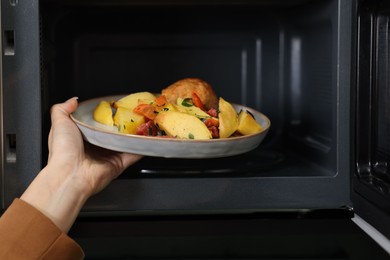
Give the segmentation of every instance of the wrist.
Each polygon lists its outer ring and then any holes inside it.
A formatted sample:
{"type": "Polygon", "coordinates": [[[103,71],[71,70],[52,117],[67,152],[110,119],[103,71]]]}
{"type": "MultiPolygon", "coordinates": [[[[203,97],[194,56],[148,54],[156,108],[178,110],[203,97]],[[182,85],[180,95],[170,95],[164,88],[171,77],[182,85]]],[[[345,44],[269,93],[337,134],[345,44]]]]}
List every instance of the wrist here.
{"type": "Polygon", "coordinates": [[[21,199],[38,209],[50,219],[63,231],[67,233],[75,220],[85,202],[88,199],[89,195],[79,182],[75,181],[74,174],[70,173],[71,169],[61,168],[52,169],[49,164],[42,170],[23,194],[21,199]]]}

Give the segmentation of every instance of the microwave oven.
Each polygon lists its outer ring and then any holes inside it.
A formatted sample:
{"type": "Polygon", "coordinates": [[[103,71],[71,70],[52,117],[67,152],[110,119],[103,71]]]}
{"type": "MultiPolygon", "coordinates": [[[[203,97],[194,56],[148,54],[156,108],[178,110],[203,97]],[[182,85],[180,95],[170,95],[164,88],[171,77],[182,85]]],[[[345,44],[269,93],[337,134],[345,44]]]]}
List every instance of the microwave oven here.
{"type": "Polygon", "coordinates": [[[105,190],[91,198],[82,210],[80,217],[182,216],[253,215],[271,212],[303,217],[326,211],[342,211],[367,231],[381,231],[373,237],[386,247],[390,236],[389,206],[390,200],[390,69],[390,5],[385,1],[302,0],[284,1],[253,0],[207,1],[177,0],[114,1],[100,0],[33,0],[29,1],[1,0],[1,7],[1,148],[0,196],[2,209],[6,208],[14,198],[19,196],[47,161],[47,138],[50,126],[49,109],[54,104],[76,95],[81,101],[99,97],[144,91],[157,92],[181,78],[198,77],[210,83],[217,94],[232,102],[247,105],[269,116],[271,127],[265,140],[255,149],[247,153],[226,158],[188,159],[146,157],[126,171],[105,190]]]}

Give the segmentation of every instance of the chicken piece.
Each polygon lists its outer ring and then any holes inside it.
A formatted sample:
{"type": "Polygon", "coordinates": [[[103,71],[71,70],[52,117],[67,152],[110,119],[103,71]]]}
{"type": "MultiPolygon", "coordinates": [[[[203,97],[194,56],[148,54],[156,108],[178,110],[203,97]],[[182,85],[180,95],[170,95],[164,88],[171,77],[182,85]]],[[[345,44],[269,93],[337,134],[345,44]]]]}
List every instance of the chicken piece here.
{"type": "Polygon", "coordinates": [[[192,93],[195,92],[199,98],[200,98],[206,109],[217,108],[218,103],[218,99],[215,93],[210,84],[198,78],[185,78],[174,83],[166,88],[162,90],[162,95],[165,95],[168,101],[168,102],[176,104],[177,99],[180,98],[184,99],[187,98],[192,98],[192,93]]]}

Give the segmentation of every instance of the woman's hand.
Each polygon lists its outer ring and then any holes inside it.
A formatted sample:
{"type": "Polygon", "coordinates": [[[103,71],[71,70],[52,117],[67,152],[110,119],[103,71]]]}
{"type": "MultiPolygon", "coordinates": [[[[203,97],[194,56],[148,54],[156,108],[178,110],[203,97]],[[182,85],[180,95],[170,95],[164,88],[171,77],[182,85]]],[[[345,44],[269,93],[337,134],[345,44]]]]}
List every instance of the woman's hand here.
{"type": "Polygon", "coordinates": [[[54,105],[51,111],[52,125],[48,140],[49,150],[49,155],[48,166],[54,165],[56,169],[65,169],[69,172],[74,174],[75,182],[90,196],[100,191],[108,185],[111,181],[117,177],[129,166],[141,158],[139,155],[123,153],[119,153],[100,148],[83,142],[81,134],[77,126],[68,116],[77,109],[77,99],[73,98],[64,103],[54,105]]]}
{"type": "Polygon", "coordinates": [[[81,134],[78,128],[70,118],[69,115],[76,110],[78,104],[76,98],[72,98],[64,103],[53,105],[51,112],[51,117],[52,125],[49,136],[49,153],[48,164],[37,176],[22,196],[21,199],[29,203],[41,211],[54,221],[64,232],[68,231],[76,218],[81,208],[89,197],[105,188],[112,180],[116,178],[129,166],[139,160],[142,156],[131,154],[114,152],[97,147],[84,142],[81,134]]]}

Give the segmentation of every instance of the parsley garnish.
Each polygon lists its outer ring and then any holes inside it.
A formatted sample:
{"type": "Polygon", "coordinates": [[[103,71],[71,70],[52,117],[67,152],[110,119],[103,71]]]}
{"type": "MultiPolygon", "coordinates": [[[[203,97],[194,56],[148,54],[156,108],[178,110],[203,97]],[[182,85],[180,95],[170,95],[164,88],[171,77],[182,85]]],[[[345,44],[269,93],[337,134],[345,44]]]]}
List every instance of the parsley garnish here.
{"type": "Polygon", "coordinates": [[[191,98],[185,98],[182,102],[181,104],[186,107],[190,107],[193,106],[193,102],[191,98]]]}

